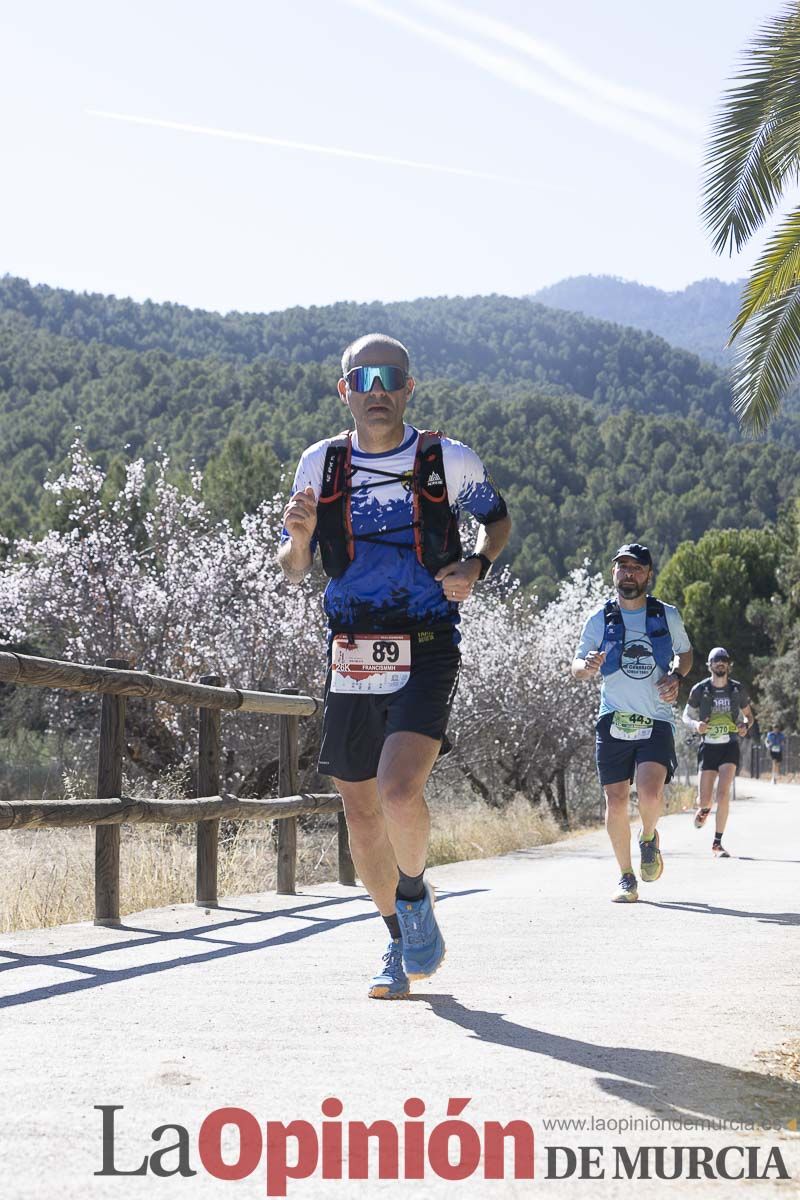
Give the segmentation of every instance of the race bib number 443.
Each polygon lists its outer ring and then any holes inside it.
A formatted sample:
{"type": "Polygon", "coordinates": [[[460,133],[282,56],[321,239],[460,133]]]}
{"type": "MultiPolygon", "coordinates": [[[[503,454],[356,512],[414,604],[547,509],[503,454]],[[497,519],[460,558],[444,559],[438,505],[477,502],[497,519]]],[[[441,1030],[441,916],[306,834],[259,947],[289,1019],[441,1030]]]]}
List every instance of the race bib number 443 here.
{"type": "Polygon", "coordinates": [[[615,712],[610,727],[610,732],[613,737],[619,740],[645,740],[650,738],[653,728],[653,720],[645,716],[632,713],[615,712]]]}
{"type": "Polygon", "coordinates": [[[410,678],[411,660],[411,635],[360,634],[355,636],[337,635],[333,638],[331,691],[336,693],[379,694],[395,692],[404,686],[410,678]]]}

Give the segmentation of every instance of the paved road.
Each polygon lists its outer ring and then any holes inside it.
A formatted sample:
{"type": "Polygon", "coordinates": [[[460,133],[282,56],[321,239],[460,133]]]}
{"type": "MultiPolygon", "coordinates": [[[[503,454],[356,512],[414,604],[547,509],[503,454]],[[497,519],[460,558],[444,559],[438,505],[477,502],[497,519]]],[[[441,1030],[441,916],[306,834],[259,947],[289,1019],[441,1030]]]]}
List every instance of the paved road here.
{"type": "MultiPolygon", "coordinates": [[[[792,1178],[760,1183],[758,1197],[800,1195],[800,1136],[788,1126],[800,1120],[800,1085],[782,1081],[756,1056],[799,1036],[800,787],[745,783],[752,798],[737,801],[730,824],[731,861],[712,860],[710,830],[695,832],[689,815],[666,818],[661,825],[666,868],[660,883],[642,886],[643,902],[625,907],[607,902],[616,877],[603,831],[497,859],[440,867],[433,872],[449,953],[435,979],[416,986],[412,1002],[368,1001],[365,986],[385,938],[362,891],[331,885],[311,887],[298,897],[241,896],[210,915],[188,905],[139,913],[117,931],[79,924],[0,938],[0,1020],[2,1024],[2,1197],[17,1198],[246,1197],[266,1195],[264,1156],[253,1174],[236,1185],[209,1176],[198,1157],[198,1132],[206,1115],[226,1105],[246,1110],[278,1135],[289,1120],[306,1119],[306,1152],[321,1134],[321,1101],[337,1096],[345,1107],[327,1133],[350,1121],[404,1123],[403,1103],[412,1096],[425,1102],[426,1138],[444,1121],[450,1097],[471,1098],[460,1117],[477,1131],[450,1145],[454,1162],[461,1144],[468,1161],[487,1121],[529,1123],[536,1137],[536,1180],[515,1179],[509,1158],[505,1180],[485,1181],[482,1166],[461,1184],[441,1178],[427,1164],[424,1182],[323,1180],[318,1169],[309,1179],[288,1181],[288,1195],[303,1198],[381,1195],[429,1197],[527,1196],[543,1189],[563,1197],[682,1196],[702,1185],[687,1180],[688,1151],[680,1182],[615,1180],[616,1145],[634,1158],[641,1147],[735,1147],[723,1160],[730,1174],[742,1169],[742,1147],[754,1147],[760,1171],[776,1146],[792,1178]],[[198,1174],[185,1178],[95,1176],[103,1161],[99,1105],[117,1105],[116,1168],[132,1170],[150,1153],[180,1141],[174,1129],[152,1138],[157,1126],[179,1123],[189,1131],[186,1160],[198,1174]],[[603,1181],[548,1178],[548,1146],[599,1146],[603,1181]],[[662,1122],[700,1119],[716,1124],[731,1118],[776,1130],[664,1128],[662,1122]],[[548,1122],[586,1121],[584,1129],[558,1130],[548,1122]]],[[[755,1184],[703,1179],[703,1195],[741,1197],[755,1184]]],[[[245,1154],[259,1159],[258,1135],[246,1126],[245,1154]]],[[[235,1162],[238,1144],[228,1126],[224,1153],[235,1162]]],[[[178,1167],[176,1150],[155,1162],[164,1171],[178,1167]]],[[[271,1183],[274,1194],[282,1154],[274,1148],[271,1183]]],[[[442,1164],[443,1130],[429,1140],[442,1164]]],[[[553,1156],[562,1172],[567,1154],[553,1156]]],[[[674,1171],[672,1150],[663,1169],[674,1171]]]]}

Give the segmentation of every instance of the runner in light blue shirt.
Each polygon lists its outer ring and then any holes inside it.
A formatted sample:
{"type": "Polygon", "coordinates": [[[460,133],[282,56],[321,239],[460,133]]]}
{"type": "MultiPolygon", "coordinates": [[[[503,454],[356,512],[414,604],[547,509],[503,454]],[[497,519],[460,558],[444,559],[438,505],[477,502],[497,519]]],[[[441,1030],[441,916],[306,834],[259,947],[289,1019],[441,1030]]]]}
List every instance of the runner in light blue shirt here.
{"type": "Polygon", "coordinates": [[[628,810],[630,787],[635,775],[642,828],[640,833],[641,877],[644,882],[656,881],[664,871],[656,823],[663,809],[663,788],[675,772],[674,711],[680,680],[692,667],[692,649],[678,610],[648,594],[654,574],[650,550],[638,542],[623,545],[613,559],[613,581],[617,596],[590,616],[583,629],[571,670],[576,679],[589,680],[602,675],[599,716],[596,728],[596,756],[599,777],[607,798],[606,825],[622,875],[612,899],[618,903],[638,900],[638,886],[631,862],[628,810]]]}

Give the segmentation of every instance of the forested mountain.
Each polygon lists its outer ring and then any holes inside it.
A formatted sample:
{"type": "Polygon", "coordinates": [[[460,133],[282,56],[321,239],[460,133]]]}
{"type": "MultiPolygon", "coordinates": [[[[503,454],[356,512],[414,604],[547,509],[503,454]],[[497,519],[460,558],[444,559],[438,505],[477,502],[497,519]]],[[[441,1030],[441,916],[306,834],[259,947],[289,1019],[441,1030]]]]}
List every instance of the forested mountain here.
{"type": "MultiPolygon", "coordinates": [[[[335,393],[338,355],[347,341],[368,329],[380,328],[409,341],[419,384],[410,416],[419,425],[441,428],[477,447],[507,495],[516,520],[509,561],[522,580],[548,596],[567,569],[589,557],[602,563],[621,542],[634,535],[649,541],[662,560],[680,542],[714,526],[760,527],[795,490],[800,421],[785,420],[780,442],[743,443],[732,426],[726,380],[718,370],[650,335],[506,297],[425,300],[393,305],[340,305],[259,316],[200,313],[173,305],[143,304],[40,288],[6,277],[0,289],[0,434],[5,451],[0,466],[0,531],[7,535],[48,526],[55,514],[41,499],[41,481],[62,461],[79,425],[85,444],[107,465],[115,456],[152,455],[162,446],[178,470],[211,464],[216,506],[225,509],[227,480],[247,480],[247,487],[236,489],[239,505],[277,486],[277,459],[291,469],[304,446],[343,427],[347,417],[335,393]]],[[[229,497],[231,519],[241,514],[229,497]]]]}
{"type": "Polygon", "coordinates": [[[367,330],[380,329],[401,339],[412,348],[414,372],[420,380],[436,376],[460,383],[485,380],[500,388],[516,382],[555,386],[609,408],[626,407],[645,412],[673,412],[713,421],[718,428],[732,427],[729,393],[723,375],[690,355],[654,337],[505,296],[424,299],[392,304],[340,303],[321,308],[297,308],[266,315],[233,313],[223,316],[168,304],[158,305],[31,286],[26,281],[8,277],[0,280],[0,318],[25,337],[32,327],[81,343],[99,342],[128,350],[161,350],[183,359],[212,358],[241,364],[266,356],[290,363],[329,363],[335,372],[343,346],[367,330]]]}
{"type": "Polygon", "coordinates": [[[531,299],[546,305],[655,333],[674,345],[683,347],[714,363],[725,366],[729,361],[731,352],[725,349],[732,323],[737,312],[743,282],[728,284],[716,279],[707,279],[696,282],[681,291],[669,292],[610,276],[577,276],[560,281],[533,294],[531,299]]]}

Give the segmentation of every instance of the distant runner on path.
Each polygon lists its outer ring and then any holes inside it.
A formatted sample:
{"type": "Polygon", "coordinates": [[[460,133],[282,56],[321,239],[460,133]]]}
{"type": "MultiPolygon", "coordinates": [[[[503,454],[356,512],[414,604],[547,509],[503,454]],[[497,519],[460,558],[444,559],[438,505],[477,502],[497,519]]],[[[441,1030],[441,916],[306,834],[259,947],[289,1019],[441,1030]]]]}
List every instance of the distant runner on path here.
{"type": "Polygon", "coordinates": [[[692,667],[691,645],[678,610],[648,594],[653,578],[653,564],[649,548],[637,542],[621,546],[613,560],[613,582],[617,595],[589,617],[582,632],[571,669],[574,678],[588,681],[602,675],[599,716],[596,727],[596,756],[598,773],[606,796],[606,826],[622,876],[612,899],[616,902],[638,901],[637,879],[632,867],[629,810],[630,785],[635,777],[642,828],[639,835],[641,879],[646,882],[656,881],[664,871],[656,824],[663,811],[663,789],[676,770],[673,705],[677,698],[681,679],[692,667]]]}
{"type": "Polygon", "coordinates": [[[781,775],[782,769],[783,753],[786,737],[784,733],[780,727],[773,726],[765,736],[765,743],[771,758],[771,783],[776,784],[781,775]]]}
{"type": "Polygon", "coordinates": [[[344,350],[338,392],[356,427],[312,445],[302,454],[287,507],[278,560],[287,578],[298,583],[310,569],[317,545],[329,580],[323,597],[330,633],[319,770],[331,776],[342,796],[355,867],[390,931],[390,943],[368,993],[376,999],[398,999],[409,995],[409,979],[431,976],[444,958],[445,944],[434,913],[434,889],[424,879],[430,824],[423,790],[442,745],[459,673],[459,609],[505,546],[512,525],[504,502],[477,455],[467,445],[404,423],[404,412],[414,390],[406,347],[389,336],[369,333],[344,350]],[[457,520],[464,509],[481,523],[474,552],[463,558],[457,520]]]}
{"type": "Polygon", "coordinates": [[[711,850],[715,857],[726,858],[731,857],[721,843],[729,812],[730,793],[740,760],[739,739],[746,736],[754,720],[748,693],[744,685],[729,676],[732,662],[727,649],[715,646],[710,652],[707,663],[710,674],[692,688],[683,715],[684,725],[701,735],[698,757],[698,805],[694,820],[695,828],[702,829],[711,811],[716,783],[716,803],[715,834],[711,850]]]}

